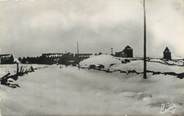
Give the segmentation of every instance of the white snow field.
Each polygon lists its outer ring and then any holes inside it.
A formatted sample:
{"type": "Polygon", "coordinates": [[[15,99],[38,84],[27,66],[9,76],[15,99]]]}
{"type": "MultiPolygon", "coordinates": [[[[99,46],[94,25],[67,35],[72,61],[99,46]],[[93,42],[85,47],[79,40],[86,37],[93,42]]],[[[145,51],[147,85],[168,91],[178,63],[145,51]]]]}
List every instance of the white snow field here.
{"type": "MultiPolygon", "coordinates": [[[[158,75],[154,75],[148,74],[148,79],[146,80],[142,79],[142,75],[130,74],[129,75],[117,72],[112,73],[108,73],[100,71],[83,69],[79,69],[75,67],[66,67],[58,68],[61,66],[53,65],[47,68],[41,69],[20,78],[16,82],[22,87],[14,89],[4,86],[0,85],[0,111],[2,116],[52,116],[75,115],[94,115],[105,116],[107,115],[112,116],[116,115],[125,116],[184,116],[184,79],[179,79],[173,76],[158,75]],[[161,111],[161,106],[165,105],[170,104],[175,105],[173,112],[168,111],[163,113],[161,111]]],[[[131,61],[130,63],[122,64],[118,63],[111,68],[125,68],[122,66],[128,67],[127,65],[132,63],[132,68],[135,67],[139,70],[143,68],[140,61],[131,61]]],[[[162,69],[157,63],[149,65],[157,69],[162,69]]],[[[179,67],[179,69],[175,68],[168,68],[173,71],[177,70],[182,71],[179,67]]],[[[110,59],[108,64],[114,63],[114,59],[112,56],[112,62],[110,59]]],[[[98,65],[99,64],[104,63],[98,61],[98,65]]],[[[163,67],[165,70],[169,67],[163,67]]]]}

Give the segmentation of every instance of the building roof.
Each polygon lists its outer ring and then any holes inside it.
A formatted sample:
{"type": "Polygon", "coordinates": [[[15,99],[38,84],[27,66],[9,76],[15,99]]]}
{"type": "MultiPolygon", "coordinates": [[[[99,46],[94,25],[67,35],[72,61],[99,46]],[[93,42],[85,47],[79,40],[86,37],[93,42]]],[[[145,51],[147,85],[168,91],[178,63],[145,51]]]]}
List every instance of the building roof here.
{"type": "Polygon", "coordinates": [[[44,53],[41,55],[63,55],[63,53],[44,53]]]}
{"type": "Polygon", "coordinates": [[[127,45],[124,50],[131,50],[129,49],[134,50],[128,45],[127,45]]]}
{"type": "Polygon", "coordinates": [[[4,57],[11,56],[13,54],[0,54],[0,57],[4,57]]]}
{"type": "Polygon", "coordinates": [[[165,52],[170,52],[169,48],[167,46],[164,51],[165,52]]]}
{"type": "Polygon", "coordinates": [[[78,55],[92,55],[92,53],[78,53],[80,54],[75,54],[78,55]]]}

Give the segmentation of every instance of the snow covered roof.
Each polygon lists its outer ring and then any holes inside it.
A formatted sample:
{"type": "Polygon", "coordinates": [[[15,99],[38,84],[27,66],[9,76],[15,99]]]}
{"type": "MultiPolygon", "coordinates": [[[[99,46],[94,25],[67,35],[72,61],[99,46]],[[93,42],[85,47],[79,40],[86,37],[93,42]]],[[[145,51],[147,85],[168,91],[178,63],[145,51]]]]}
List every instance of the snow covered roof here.
{"type": "Polygon", "coordinates": [[[124,48],[127,49],[133,49],[128,45],[124,48]]]}
{"type": "Polygon", "coordinates": [[[170,52],[169,48],[167,46],[164,51],[164,53],[166,53],[170,52]]]}
{"type": "Polygon", "coordinates": [[[9,57],[13,54],[0,54],[0,57],[9,57]]]}

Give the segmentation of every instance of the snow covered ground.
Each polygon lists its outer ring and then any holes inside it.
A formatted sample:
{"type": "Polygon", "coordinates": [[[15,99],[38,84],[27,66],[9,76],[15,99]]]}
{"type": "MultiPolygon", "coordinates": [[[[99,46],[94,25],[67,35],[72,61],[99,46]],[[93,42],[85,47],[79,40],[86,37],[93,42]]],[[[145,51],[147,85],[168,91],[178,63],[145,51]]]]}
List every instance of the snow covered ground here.
{"type": "Polygon", "coordinates": [[[21,88],[13,89],[2,86],[0,90],[1,96],[1,110],[2,116],[20,116],[29,115],[33,116],[48,115],[63,115],[67,114],[74,115],[74,114],[83,115],[87,114],[90,115],[106,115],[104,114],[113,115],[124,115],[126,114],[136,116],[150,116],[148,115],[156,116],[161,115],[168,116],[173,114],[171,113],[161,114],[160,109],[162,104],[171,103],[176,104],[176,110],[175,114],[182,116],[184,115],[184,100],[183,102],[184,92],[183,90],[184,86],[184,81],[176,78],[171,77],[165,78],[158,76],[154,78],[150,78],[147,80],[143,80],[141,76],[133,75],[132,74],[132,78],[127,78],[127,74],[113,73],[112,74],[103,72],[86,70],[79,70],[74,67],[61,68],[61,69],[57,66],[53,66],[46,69],[39,70],[34,73],[31,73],[20,79],[17,83],[20,84],[21,88]]]}
{"type": "MultiPolygon", "coordinates": [[[[154,75],[148,74],[148,79],[146,80],[142,79],[142,75],[130,74],[129,75],[122,73],[116,72],[112,73],[108,73],[94,70],[80,69],[73,67],[68,67],[52,65],[47,68],[41,69],[20,78],[17,82],[21,87],[15,89],[9,88],[5,86],[0,86],[0,111],[2,116],[37,116],[70,115],[106,115],[137,116],[184,116],[184,80],[173,77],[175,76],[154,75]],[[169,104],[174,105],[176,109],[172,110],[173,113],[169,111],[161,114],[161,106],[169,104]]],[[[107,56],[108,61],[104,60],[100,63],[100,56],[98,61],[94,58],[98,64],[104,63],[108,68],[111,63],[117,63],[110,68],[117,68],[122,69],[133,68],[135,67],[141,71],[142,61],[132,61],[129,63],[123,64],[112,57],[107,56]]],[[[154,63],[150,63],[148,68],[155,68],[152,70],[159,70],[163,69],[168,70],[168,69],[181,72],[184,70],[173,67],[162,67],[161,64],[154,63]]],[[[90,62],[95,63],[89,59],[83,62],[83,66],[84,65],[90,62]]]]}

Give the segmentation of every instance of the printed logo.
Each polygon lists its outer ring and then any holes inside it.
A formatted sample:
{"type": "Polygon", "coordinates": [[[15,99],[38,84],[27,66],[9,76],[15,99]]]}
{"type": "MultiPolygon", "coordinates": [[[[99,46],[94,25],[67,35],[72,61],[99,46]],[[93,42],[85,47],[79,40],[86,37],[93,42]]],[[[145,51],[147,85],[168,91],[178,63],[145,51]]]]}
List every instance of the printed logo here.
{"type": "Polygon", "coordinates": [[[167,103],[165,104],[161,104],[161,108],[160,113],[162,114],[170,112],[170,113],[174,114],[176,111],[176,105],[173,103],[167,103]]]}

